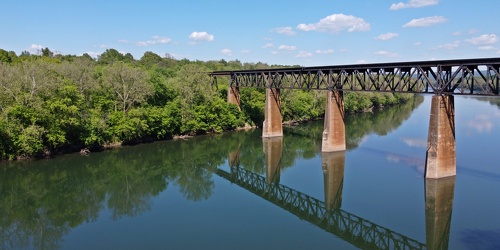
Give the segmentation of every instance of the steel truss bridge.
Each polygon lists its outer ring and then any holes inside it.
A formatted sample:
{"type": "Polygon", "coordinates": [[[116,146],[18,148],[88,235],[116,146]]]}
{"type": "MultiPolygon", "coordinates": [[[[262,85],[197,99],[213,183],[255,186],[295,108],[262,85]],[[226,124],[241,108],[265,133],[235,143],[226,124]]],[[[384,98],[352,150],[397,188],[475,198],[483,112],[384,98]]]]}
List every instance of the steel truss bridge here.
{"type": "Polygon", "coordinates": [[[299,67],[253,70],[229,71],[217,71],[210,73],[214,80],[219,76],[230,76],[230,87],[274,88],[279,89],[309,89],[347,91],[365,91],[411,93],[427,93],[439,95],[500,95],[500,58],[485,58],[482,59],[446,60],[386,63],[311,67],[299,67]]]}
{"type": "Polygon", "coordinates": [[[415,240],[395,232],[352,214],[339,209],[328,210],[324,202],[283,185],[274,183],[268,184],[264,177],[244,169],[240,167],[234,166],[229,173],[225,171],[218,169],[216,174],[229,181],[265,199],[299,217],[321,228],[362,249],[426,249],[426,245],[415,240]]]}

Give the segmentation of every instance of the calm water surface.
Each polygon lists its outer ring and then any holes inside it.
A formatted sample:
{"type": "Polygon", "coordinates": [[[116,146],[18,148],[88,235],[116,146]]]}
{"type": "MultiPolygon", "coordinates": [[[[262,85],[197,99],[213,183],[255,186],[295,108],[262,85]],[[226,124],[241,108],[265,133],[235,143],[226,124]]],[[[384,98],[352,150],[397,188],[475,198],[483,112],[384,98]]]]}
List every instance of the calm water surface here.
{"type": "Polygon", "coordinates": [[[322,121],[286,128],[283,139],[262,140],[260,130],[198,137],[183,141],[168,141],[121,148],[87,156],[67,155],[48,160],[2,164],[0,175],[0,248],[13,249],[293,249],[350,249],[387,246],[394,249],[394,242],[404,242],[409,247],[461,249],[500,249],[500,165],[498,161],[500,142],[500,110],[493,99],[456,98],[457,177],[441,181],[427,181],[423,178],[430,107],[430,95],[408,104],[374,113],[348,116],[346,123],[348,149],[345,153],[321,154],[322,121]]]}

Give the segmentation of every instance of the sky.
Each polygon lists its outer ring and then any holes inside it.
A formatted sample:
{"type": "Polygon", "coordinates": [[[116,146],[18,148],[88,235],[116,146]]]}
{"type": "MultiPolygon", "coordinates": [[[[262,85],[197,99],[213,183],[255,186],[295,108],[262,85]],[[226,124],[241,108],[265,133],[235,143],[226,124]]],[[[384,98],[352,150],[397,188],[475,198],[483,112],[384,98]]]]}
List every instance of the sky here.
{"type": "Polygon", "coordinates": [[[151,51],[163,57],[169,55],[177,59],[202,60],[235,60],[252,63],[262,62],[270,64],[310,66],[451,59],[464,59],[500,57],[500,0],[309,0],[305,1],[283,0],[140,0],[0,0],[0,25],[0,48],[8,51],[38,53],[45,46],[56,53],[80,55],[87,53],[95,58],[110,47],[124,53],[130,53],[139,60],[145,51],[151,51]]]}

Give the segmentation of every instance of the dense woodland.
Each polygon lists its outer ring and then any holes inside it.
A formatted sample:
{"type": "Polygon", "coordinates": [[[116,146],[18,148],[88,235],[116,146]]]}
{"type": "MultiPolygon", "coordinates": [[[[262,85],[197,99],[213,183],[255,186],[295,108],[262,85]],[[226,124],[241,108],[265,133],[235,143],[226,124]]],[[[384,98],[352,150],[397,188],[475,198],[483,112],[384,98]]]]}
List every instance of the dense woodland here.
{"type": "MultiPolygon", "coordinates": [[[[18,55],[14,52],[0,49],[0,160],[39,157],[65,152],[77,151],[83,148],[98,150],[108,145],[137,143],[147,141],[169,139],[177,135],[186,135],[221,132],[238,128],[248,124],[258,126],[262,125],[264,114],[265,89],[241,89],[241,111],[235,106],[226,102],[228,79],[220,79],[215,87],[207,73],[216,70],[260,69],[285,66],[260,63],[242,63],[238,61],[191,61],[187,59],[178,60],[168,55],[162,57],[152,52],[146,52],[140,59],[136,59],[130,54],[122,54],[114,49],[108,49],[95,60],[86,53],[81,56],[69,55],[56,55],[46,47],[35,55],[25,51],[18,55]]],[[[326,96],[323,91],[281,90],[283,120],[308,120],[323,117],[326,96]]],[[[345,94],[345,112],[355,112],[406,101],[410,99],[410,95],[392,94],[355,93],[349,92],[345,94]]]]}

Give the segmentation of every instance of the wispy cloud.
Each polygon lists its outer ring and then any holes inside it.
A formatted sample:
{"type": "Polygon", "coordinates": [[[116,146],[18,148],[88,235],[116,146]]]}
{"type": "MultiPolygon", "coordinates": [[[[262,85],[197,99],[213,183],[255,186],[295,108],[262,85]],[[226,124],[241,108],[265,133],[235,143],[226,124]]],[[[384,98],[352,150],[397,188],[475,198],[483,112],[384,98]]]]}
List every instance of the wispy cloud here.
{"type": "Polygon", "coordinates": [[[382,34],[374,38],[377,40],[384,40],[382,41],[390,40],[400,35],[397,33],[393,33],[389,32],[389,33],[382,34]]]}
{"type": "Polygon", "coordinates": [[[348,32],[363,31],[367,31],[371,29],[371,25],[363,19],[361,18],[350,15],[338,14],[333,14],[322,19],[318,23],[304,24],[298,24],[297,29],[304,31],[313,31],[333,33],[337,33],[343,30],[347,30],[348,32]]]}
{"type": "Polygon", "coordinates": [[[318,54],[330,54],[334,53],[334,50],[332,49],[329,49],[325,50],[316,50],[315,52],[318,54]]]}
{"type": "Polygon", "coordinates": [[[467,122],[466,125],[469,128],[476,130],[476,132],[481,133],[489,133],[493,130],[494,125],[489,115],[481,114],[477,115],[476,115],[475,119],[467,122]]]}
{"type": "Polygon", "coordinates": [[[289,36],[293,36],[297,34],[296,33],[292,28],[293,27],[280,27],[278,28],[272,29],[271,31],[276,33],[285,35],[289,36]]]}
{"type": "Polygon", "coordinates": [[[449,49],[447,50],[455,49],[459,47],[461,43],[460,41],[453,41],[455,42],[443,44],[436,47],[434,48],[439,49],[449,49]]]}
{"type": "Polygon", "coordinates": [[[425,139],[417,138],[412,138],[402,137],[404,138],[400,138],[407,146],[421,148],[426,148],[427,146],[427,142],[425,139]]]}
{"type": "Polygon", "coordinates": [[[292,51],[296,49],[296,46],[290,45],[281,45],[277,48],[280,50],[287,50],[292,51]]]}
{"type": "Polygon", "coordinates": [[[230,49],[224,48],[226,49],[222,49],[221,52],[223,54],[227,56],[231,56],[232,54],[232,50],[230,49]]]}
{"type": "Polygon", "coordinates": [[[473,45],[490,45],[495,44],[497,43],[499,39],[497,35],[493,34],[485,34],[478,37],[470,38],[472,39],[468,39],[465,41],[473,45]]]}
{"type": "Polygon", "coordinates": [[[210,34],[206,32],[199,32],[195,31],[190,34],[189,37],[191,40],[191,44],[194,44],[202,42],[209,42],[214,41],[214,35],[210,34]]]}
{"type": "Polygon", "coordinates": [[[495,47],[490,45],[486,45],[488,46],[479,46],[478,49],[481,50],[495,50],[495,47]]]}
{"type": "Polygon", "coordinates": [[[402,26],[406,28],[409,27],[426,27],[442,23],[446,22],[447,20],[445,17],[441,16],[434,16],[432,17],[427,17],[418,19],[414,19],[407,23],[402,26]]]}
{"type": "Polygon", "coordinates": [[[268,43],[264,44],[262,48],[270,48],[274,46],[272,43],[268,43]]]}
{"type": "Polygon", "coordinates": [[[399,57],[400,55],[396,53],[387,51],[378,51],[373,53],[376,55],[377,55],[389,57],[393,58],[394,57],[399,57]]]}
{"type": "Polygon", "coordinates": [[[313,56],[313,54],[305,51],[301,51],[294,57],[299,58],[308,58],[313,56]]]}
{"type": "Polygon", "coordinates": [[[171,41],[171,39],[167,37],[155,36],[154,37],[153,35],[152,40],[142,41],[137,42],[136,45],[141,46],[146,46],[158,44],[163,44],[170,43],[171,41]]]}
{"type": "Polygon", "coordinates": [[[246,49],[242,50],[239,52],[242,54],[246,54],[251,53],[251,51],[246,49]]]}
{"type": "Polygon", "coordinates": [[[390,6],[390,10],[396,10],[408,8],[418,8],[430,6],[439,4],[439,0],[410,0],[407,2],[403,2],[395,3],[390,6]]]}

